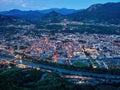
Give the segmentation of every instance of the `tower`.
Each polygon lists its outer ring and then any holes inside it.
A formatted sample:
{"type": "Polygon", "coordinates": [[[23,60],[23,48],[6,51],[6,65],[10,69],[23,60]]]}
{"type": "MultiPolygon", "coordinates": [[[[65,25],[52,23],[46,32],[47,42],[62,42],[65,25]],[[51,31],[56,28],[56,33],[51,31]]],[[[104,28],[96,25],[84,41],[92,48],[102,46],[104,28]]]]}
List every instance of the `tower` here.
{"type": "Polygon", "coordinates": [[[20,55],[19,60],[20,64],[22,64],[22,57],[20,55]]]}
{"type": "Polygon", "coordinates": [[[54,57],[53,55],[54,63],[58,62],[57,61],[57,58],[56,47],[54,47],[54,57]]]}
{"type": "Polygon", "coordinates": [[[72,49],[71,51],[67,45],[66,47],[67,52],[67,56],[68,58],[72,57],[72,49]]]}

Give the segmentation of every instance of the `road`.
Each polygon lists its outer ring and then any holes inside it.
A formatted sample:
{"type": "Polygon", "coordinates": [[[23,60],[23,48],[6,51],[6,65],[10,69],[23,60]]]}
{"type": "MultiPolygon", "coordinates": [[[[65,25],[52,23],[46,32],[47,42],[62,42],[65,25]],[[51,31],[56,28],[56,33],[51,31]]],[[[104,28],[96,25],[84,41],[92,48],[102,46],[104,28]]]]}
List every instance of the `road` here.
{"type": "MultiPolygon", "coordinates": [[[[89,72],[85,72],[79,71],[71,70],[60,68],[59,68],[52,66],[40,64],[35,63],[26,61],[23,61],[22,65],[23,64],[27,66],[31,66],[35,68],[40,68],[38,67],[43,68],[50,70],[56,71],[57,72],[62,73],[62,72],[76,75],[83,76],[85,76],[92,77],[90,76],[95,77],[101,78],[112,79],[116,79],[120,80],[120,75],[104,74],[100,74],[89,72]]],[[[12,60],[12,58],[6,57],[4,57],[0,56],[0,59],[11,60],[12,60]]]]}

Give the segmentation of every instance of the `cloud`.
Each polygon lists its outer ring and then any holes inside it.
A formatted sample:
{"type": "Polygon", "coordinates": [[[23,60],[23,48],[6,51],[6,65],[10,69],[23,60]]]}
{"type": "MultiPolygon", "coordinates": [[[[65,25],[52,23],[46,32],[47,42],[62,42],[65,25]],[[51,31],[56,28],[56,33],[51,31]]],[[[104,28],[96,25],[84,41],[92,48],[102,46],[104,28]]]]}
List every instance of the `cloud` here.
{"type": "Polygon", "coordinates": [[[27,7],[27,5],[28,4],[24,3],[20,5],[23,7],[27,7]]]}
{"type": "Polygon", "coordinates": [[[14,5],[23,7],[27,7],[27,2],[24,1],[26,0],[0,0],[0,4],[7,5],[14,5]]]}

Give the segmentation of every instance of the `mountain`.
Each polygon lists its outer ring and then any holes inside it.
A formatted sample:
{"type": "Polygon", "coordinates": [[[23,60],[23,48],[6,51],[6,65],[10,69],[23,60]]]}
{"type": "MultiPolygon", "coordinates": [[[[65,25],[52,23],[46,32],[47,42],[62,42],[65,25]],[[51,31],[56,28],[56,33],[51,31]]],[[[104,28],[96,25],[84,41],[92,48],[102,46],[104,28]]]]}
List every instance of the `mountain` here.
{"type": "Polygon", "coordinates": [[[23,19],[39,21],[41,20],[47,22],[60,22],[67,18],[67,20],[71,21],[75,21],[89,23],[95,23],[112,24],[120,24],[120,2],[118,3],[110,3],[100,4],[96,4],[92,5],[86,9],[82,10],[67,9],[63,8],[61,9],[55,8],[43,10],[29,11],[23,11],[15,9],[13,10],[0,12],[0,14],[10,16],[18,17],[23,19]]]}
{"type": "Polygon", "coordinates": [[[13,24],[29,24],[30,22],[16,17],[10,16],[0,15],[0,25],[4,25],[13,24]]]}
{"type": "Polygon", "coordinates": [[[17,17],[9,16],[0,15],[0,37],[2,37],[2,36],[7,38],[7,40],[11,40],[9,39],[12,38],[14,34],[20,33],[24,33],[23,32],[28,30],[28,27],[31,27],[29,26],[33,24],[29,21],[27,21],[23,19],[17,17]]]}
{"type": "Polygon", "coordinates": [[[61,9],[57,8],[53,8],[51,9],[40,10],[32,11],[33,10],[27,11],[23,11],[16,9],[12,9],[14,10],[0,12],[1,15],[4,15],[17,17],[28,20],[39,20],[40,18],[46,14],[50,13],[50,12],[54,11],[61,14],[65,15],[74,13],[80,11],[80,10],[69,9],[63,8],[61,9]]]}
{"type": "Polygon", "coordinates": [[[66,15],[74,13],[81,11],[81,10],[70,9],[64,8],[52,8],[50,9],[42,10],[39,12],[46,14],[51,12],[54,11],[61,14],[66,15]]]}
{"type": "Polygon", "coordinates": [[[38,11],[23,11],[15,9],[12,9],[14,10],[0,12],[0,14],[4,15],[17,17],[28,20],[36,20],[42,17],[40,16],[44,16],[42,15],[44,14],[38,11]]]}
{"type": "Polygon", "coordinates": [[[46,22],[52,22],[50,23],[55,22],[53,23],[61,22],[65,19],[65,15],[63,15],[59,13],[55,12],[57,11],[53,11],[45,15],[41,18],[41,21],[46,22]]]}
{"type": "Polygon", "coordinates": [[[74,21],[79,21],[93,23],[105,23],[116,24],[120,24],[120,3],[108,3],[104,4],[97,4],[93,5],[86,9],[80,12],[75,13],[68,16],[68,18],[69,18],[74,21]]]}

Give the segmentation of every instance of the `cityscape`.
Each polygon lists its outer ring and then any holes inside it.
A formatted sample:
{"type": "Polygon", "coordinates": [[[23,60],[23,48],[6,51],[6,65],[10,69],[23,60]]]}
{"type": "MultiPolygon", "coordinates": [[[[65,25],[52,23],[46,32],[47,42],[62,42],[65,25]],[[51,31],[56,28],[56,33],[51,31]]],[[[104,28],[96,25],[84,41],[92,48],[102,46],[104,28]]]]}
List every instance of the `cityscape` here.
{"type": "Polygon", "coordinates": [[[15,10],[5,11],[5,10],[0,12],[0,72],[0,85],[1,89],[6,90],[67,90],[65,89],[72,90],[108,90],[106,89],[115,90],[120,90],[120,16],[119,18],[120,12],[119,13],[120,6],[120,2],[115,3],[95,4],[86,9],[79,10],[69,9],[59,9],[55,8],[51,9],[36,11],[25,11],[14,9],[15,10]],[[109,11],[111,7],[113,10],[109,11]]]}

